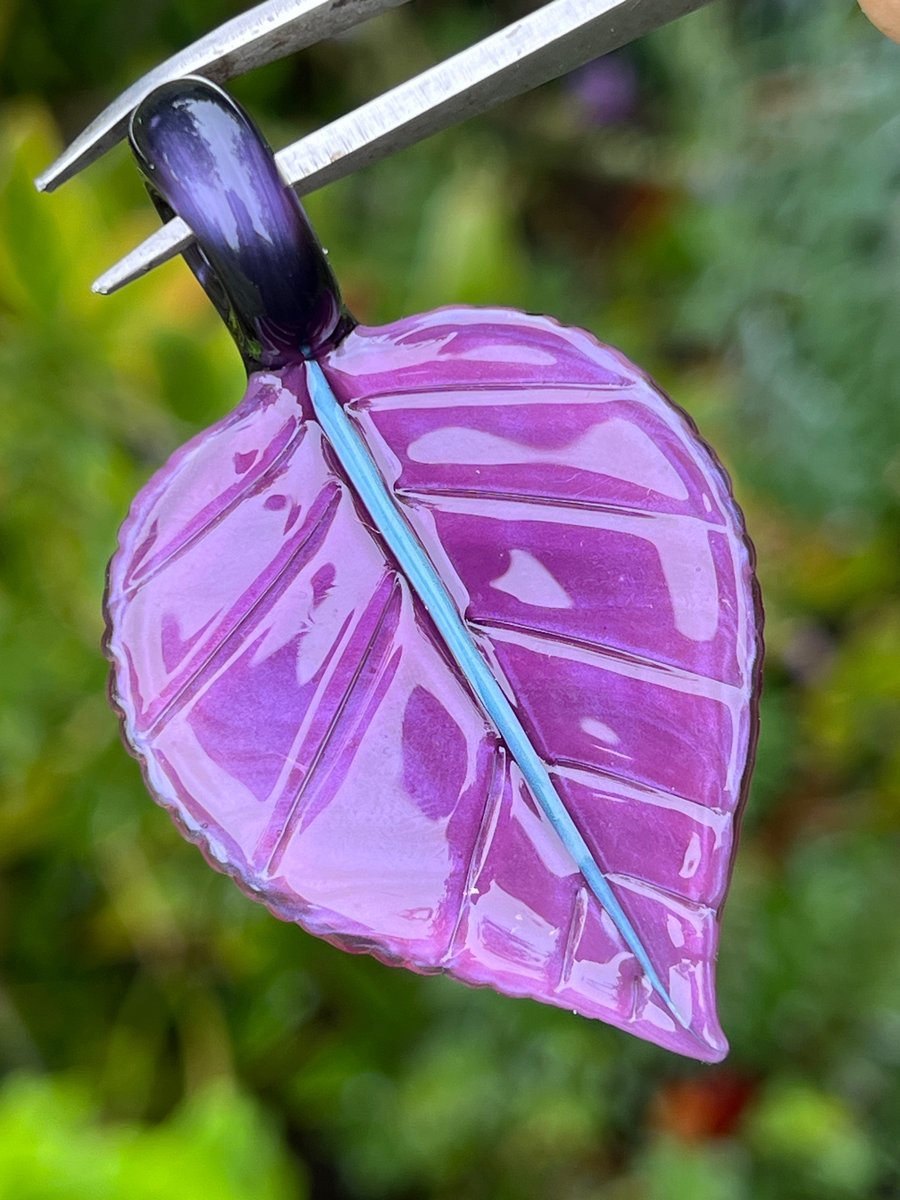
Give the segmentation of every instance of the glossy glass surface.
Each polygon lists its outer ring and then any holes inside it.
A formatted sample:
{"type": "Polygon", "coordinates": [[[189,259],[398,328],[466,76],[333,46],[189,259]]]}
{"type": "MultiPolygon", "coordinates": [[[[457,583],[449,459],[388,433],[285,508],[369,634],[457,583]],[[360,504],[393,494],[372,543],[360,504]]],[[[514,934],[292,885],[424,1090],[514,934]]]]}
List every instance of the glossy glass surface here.
{"type": "Polygon", "coordinates": [[[312,416],[305,363],[254,375],[240,408],[173,456],[135,501],[109,572],[109,648],[126,737],[143,764],[150,789],[212,861],[279,914],[350,950],[573,1009],[697,1058],[717,1061],[728,1049],[716,1017],[713,975],[719,922],[755,737],[761,617],[748,543],[725,476],[686,418],[627,360],[582,332],[518,312],[457,308],[355,332],[319,361],[410,526],[420,539],[690,1028],[681,1028],[662,1003],[562,846],[357,499],[312,416]]]}
{"type": "Polygon", "coordinates": [[[158,205],[167,216],[174,212],[185,219],[197,237],[197,244],[186,253],[187,260],[229,326],[248,367],[279,366],[299,358],[304,347],[319,351],[337,343],[354,323],[342,306],[338,285],[295,193],[283,184],[266,141],[244,111],[221,89],[204,79],[187,78],[162,85],[147,96],[137,108],[131,121],[130,142],[158,205]]]}

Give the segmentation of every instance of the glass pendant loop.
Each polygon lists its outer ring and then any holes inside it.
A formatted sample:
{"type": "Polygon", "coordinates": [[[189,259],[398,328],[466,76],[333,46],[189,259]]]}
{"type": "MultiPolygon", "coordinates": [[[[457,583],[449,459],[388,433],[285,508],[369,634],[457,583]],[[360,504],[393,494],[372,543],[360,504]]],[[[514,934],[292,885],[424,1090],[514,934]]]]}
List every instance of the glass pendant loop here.
{"type": "Polygon", "coordinates": [[[355,324],[344,308],[335,276],[295,194],[281,179],[269,145],[241,107],[219,87],[200,77],[187,77],[155,88],[138,106],[131,121],[130,140],[157,208],[165,215],[180,215],[196,234],[196,243],[184,253],[187,261],[229,327],[248,369],[281,367],[300,358],[321,353],[335,346],[355,324]]]}

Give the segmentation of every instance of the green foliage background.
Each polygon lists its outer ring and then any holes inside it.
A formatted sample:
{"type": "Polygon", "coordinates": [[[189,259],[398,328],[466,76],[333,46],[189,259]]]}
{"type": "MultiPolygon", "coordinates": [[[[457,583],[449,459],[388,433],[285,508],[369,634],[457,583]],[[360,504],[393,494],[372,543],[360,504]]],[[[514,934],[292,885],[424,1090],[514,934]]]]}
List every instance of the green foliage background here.
{"type": "MultiPolygon", "coordinates": [[[[38,197],[30,181],[79,127],[140,72],[237,10],[225,1],[8,0],[0,16],[0,863],[0,1197],[33,1200],[210,1197],[472,1200],[790,1200],[900,1196],[900,553],[900,51],[882,41],[844,0],[724,0],[631,51],[638,91],[630,118],[609,124],[590,114],[586,79],[553,85],[310,198],[309,208],[357,316],[372,323],[453,300],[512,304],[588,327],[644,364],[694,416],[731,471],[756,544],[767,610],[768,654],[759,762],[725,921],[719,972],[723,1023],[734,1047],[723,1067],[705,1068],[568,1014],[353,959],[274,919],[209,870],[147,797],[106,703],[100,605],[105,564],[131,496],[169,452],[240,399],[242,370],[222,328],[181,262],[107,300],[90,295],[89,281],[155,224],[134,170],[121,148],[51,197],[38,197]]],[[[533,6],[445,0],[392,13],[361,32],[245,78],[234,88],[280,145],[533,6]]]]}

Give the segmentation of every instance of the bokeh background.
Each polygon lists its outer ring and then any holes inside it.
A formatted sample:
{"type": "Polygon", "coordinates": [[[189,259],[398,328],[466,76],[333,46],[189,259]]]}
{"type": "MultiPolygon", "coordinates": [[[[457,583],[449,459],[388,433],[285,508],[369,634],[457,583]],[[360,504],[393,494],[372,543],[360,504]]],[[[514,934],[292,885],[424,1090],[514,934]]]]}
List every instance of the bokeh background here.
{"type": "MultiPolygon", "coordinates": [[[[567,1013],[402,973],[341,953],[274,919],[209,869],[147,797],[106,702],[100,606],[106,562],[131,496],[173,449],[240,399],[243,372],[221,324],[180,261],[108,300],[91,296],[89,281],[156,224],[126,150],[120,148],[53,196],[38,197],[30,180],[80,127],[138,74],[237,11],[234,0],[6,0],[0,7],[0,797],[0,1196],[26,1200],[295,1200],[790,1200],[900,1196],[900,56],[846,0],[725,0],[632,48],[311,197],[308,205],[355,314],[370,324],[447,302],[498,303],[552,313],[625,349],[691,412],[730,470],[756,546],[766,604],[768,650],[759,759],[724,926],[719,972],[722,1020],[734,1048],[722,1067],[704,1067],[567,1013]]],[[[234,88],[276,144],[287,142],[534,6],[514,1],[418,0],[352,35],[246,77],[234,88]]]]}

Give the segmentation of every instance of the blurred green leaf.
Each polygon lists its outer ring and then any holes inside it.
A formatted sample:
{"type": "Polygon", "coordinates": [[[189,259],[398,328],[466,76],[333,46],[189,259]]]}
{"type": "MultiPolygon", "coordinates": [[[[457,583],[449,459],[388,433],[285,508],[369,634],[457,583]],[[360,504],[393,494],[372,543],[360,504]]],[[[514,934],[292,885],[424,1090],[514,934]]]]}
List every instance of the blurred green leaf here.
{"type": "Polygon", "coordinates": [[[751,1143],[757,1147],[761,1156],[797,1179],[798,1193],[811,1183],[814,1188],[813,1194],[821,1196],[868,1195],[876,1176],[876,1160],[873,1148],[847,1108],[838,1098],[818,1091],[806,1084],[784,1080],[772,1088],[762,1100],[753,1117],[749,1132],[751,1143]]]}
{"type": "Polygon", "coordinates": [[[733,1146],[698,1146],[670,1140],[663,1140],[655,1144],[646,1155],[642,1169],[643,1183],[643,1195],[648,1200],[745,1200],[754,1194],[749,1190],[746,1178],[746,1163],[733,1146]]]}
{"type": "Polygon", "coordinates": [[[741,462],[750,480],[805,517],[830,516],[868,534],[872,517],[897,505],[896,448],[900,442],[900,407],[896,400],[900,345],[891,332],[900,317],[900,178],[894,153],[900,98],[898,49],[862,30],[857,38],[849,36],[833,9],[810,9],[761,43],[788,60],[783,71],[762,74],[752,69],[761,44],[727,32],[728,11],[721,7],[702,15],[715,48],[713,70],[696,70],[697,39],[685,34],[675,41],[675,63],[697,103],[716,103],[716,120],[703,123],[689,160],[695,198],[685,224],[701,269],[681,314],[685,330],[725,347],[741,365],[741,408],[737,417],[747,440],[741,448],[741,462]]]}
{"type": "Polygon", "coordinates": [[[87,1095],[74,1085],[23,1076],[10,1078],[0,1093],[0,1196],[14,1200],[154,1200],[192,1200],[199,1195],[238,1200],[250,1195],[265,1200],[298,1200],[306,1193],[294,1168],[287,1162],[271,1124],[251,1101],[223,1087],[210,1088],[187,1101],[166,1123],[156,1127],[98,1123],[87,1095]]]}

